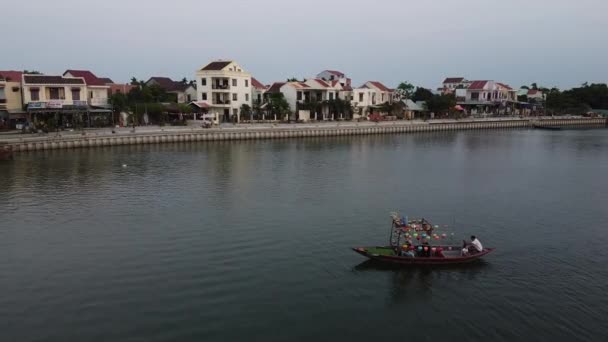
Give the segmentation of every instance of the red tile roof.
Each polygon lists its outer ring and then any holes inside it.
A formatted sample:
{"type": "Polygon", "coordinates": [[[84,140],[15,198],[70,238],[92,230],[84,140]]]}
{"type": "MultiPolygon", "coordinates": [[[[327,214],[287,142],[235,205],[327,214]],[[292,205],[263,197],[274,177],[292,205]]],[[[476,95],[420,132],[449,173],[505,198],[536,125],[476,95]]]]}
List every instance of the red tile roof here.
{"type": "Polygon", "coordinates": [[[210,106],[208,102],[202,101],[196,102],[194,101],[190,103],[200,108],[209,108],[210,106]]]}
{"type": "Polygon", "coordinates": [[[105,86],[105,83],[101,80],[94,74],[90,71],[86,70],[66,70],[63,75],[70,74],[74,77],[80,77],[84,78],[85,82],[85,84],[93,86],[105,86]]]}
{"type": "Polygon", "coordinates": [[[207,65],[200,70],[212,70],[217,71],[222,70],[227,66],[233,62],[231,61],[215,61],[217,62],[212,62],[207,65]]]}
{"type": "Polygon", "coordinates": [[[327,88],[331,86],[330,85],[324,81],[320,79],[314,79],[314,81],[315,81],[321,85],[322,86],[327,88]]]}
{"type": "Polygon", "coordinates": [[[353,91],[353,88],[348,84],[344,86],[343,85],[343,90],[346,91],[353,91]]]}
{"type": "Polygon", "coordinates": [[[380,82],[376,81],[371,81],[368,83],[370,83],[382,91],[390,92],[391,90],[380,82]]]}
{"type": "Polygon", "coordinates": [[[14,71],[10,70],[12,71],[0,71],[0,78],[3,78],[8,81],[17,82],[21,83],[23,73],[20,71],[14,71]]]}
{"type": "Polygon", "coordinates": [[[470,85],[468,89],[473,90],[481,90],[485,87],[488,82],[489,81],[482,80],[484,81],[473,81],[470,85]]]}
{"type": "Polygon", "coordinates": [[[73,78],[60,76],[38,75],[24,75],[24,83],[27,84],[75,84],[84,85],[85,83],[82,78],[73,78]]]}
{"type": "Polygon", "coordinates": [[[509,90],[513,90],[512,89],[509,85],[503,83],[497,82],[498,85],[509,90]]]}
{"type": "Polygon", "coordinates": [[[266,87],[260,82],[256,79],[252,77],[251,79],[251,83],[254,88],[265,89],[266,87]]]}
{"type": "Polygon", "coordinates": [[[99,80],[103,82],[103,83],[107,85],[108,84],[114,84],[114,82],[109,78],[99,78],[99,80]]]}
{"type": "Polygon", "coordinates": [[[286,84],[286,82],[276,82],[271,85],[271,86],[267,91],[267,92],[272,93],[279,93],[282,86],[286,84]]]}
{"type": "Polygon", "coordinates": [[[332,81],[331,80],[331,85],[332,87],[336,87],[336,86],[339,82],[336,80],[332,81]]]}
{"type": "Polygon", "coordinates": [[[459,83],[463,81],[465,79],[462,77],[448,77],[450,78],[446,78],[443,82],[443,84],[450,83],[459,83]]]}

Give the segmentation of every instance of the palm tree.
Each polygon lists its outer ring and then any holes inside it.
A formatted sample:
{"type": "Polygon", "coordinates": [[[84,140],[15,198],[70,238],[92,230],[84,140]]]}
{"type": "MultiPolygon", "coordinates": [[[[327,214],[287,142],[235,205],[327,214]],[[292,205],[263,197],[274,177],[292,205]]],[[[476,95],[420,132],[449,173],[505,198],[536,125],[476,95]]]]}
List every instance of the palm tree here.
{"type": "Polygon", "coordinates": [[[242,104],[242,107],[241,105],[240,110],[241,116],[249,116],[251,121],[253,121],[252,115],[252,111],[251,107],[247,104],[242,104]]]}

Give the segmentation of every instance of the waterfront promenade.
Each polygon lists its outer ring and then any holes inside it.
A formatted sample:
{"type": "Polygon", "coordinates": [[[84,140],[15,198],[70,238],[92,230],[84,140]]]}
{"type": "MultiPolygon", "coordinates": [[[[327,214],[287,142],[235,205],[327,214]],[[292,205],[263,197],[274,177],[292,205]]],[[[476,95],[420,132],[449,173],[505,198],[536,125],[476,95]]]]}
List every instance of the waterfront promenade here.
{"type": "Polygon", "coordinates": [[[528,128],[538,124],[550,126],[606,126],[606,118],[562,117],[540,117],[530,118],[506,117],[504,118],[490,118],[433,120],[425,121],[416,120],[410,121],[352,122],[278,123],[224,124],[213,128],[202,128],[194,121],[188,126],[137,126],[134,131],[132,127],[77,130],[40,134],[0,134],[0,145],[18,152],[40,150],[138,144],[199,141],[314,137],[394,133],[408,133],[484,129],[528,128]]]}

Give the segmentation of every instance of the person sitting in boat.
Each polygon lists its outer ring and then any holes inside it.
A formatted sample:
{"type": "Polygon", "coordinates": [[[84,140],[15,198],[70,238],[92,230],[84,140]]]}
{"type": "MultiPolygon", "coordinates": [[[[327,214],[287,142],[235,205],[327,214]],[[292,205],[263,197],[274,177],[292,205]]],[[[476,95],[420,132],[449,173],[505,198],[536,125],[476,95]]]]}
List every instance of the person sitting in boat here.
{"type": "Polygon", "coordinates": [[[443,253],[443,248],[439,247],[437,247],[436,251],[434,256],[436,257],[440,257],[441,258],[445,257],[443,253]]]}
{"type": "Polygon", "coordinates": [[[411,241],[409,240],[407,240],[405,244],[402,247],[402,249],[400,255],[402,256],[411,257],[415,257],[415,253],[413,252],[414,248],[414,247],[411,241]]]}
{"type": "Polygon", "coordinates": [[[469,238],[471,239],[471,243],[467,245],[466,241],[463,241],[463,255],[479,253],[483,251],[483,247],[480,241],[476,238],[477,237],[473,235],[469,238]],[[466,249],[466,254],[465,252],[466,249]]]}
{"type": "Polygon", "coordinates": [[[480,241],[475,237],[477,236],[472,235],[471,238],[471,246],[476,250],[474,251],[478,253],[483,251],[483,247],[480,241]]]}
{"type": "Polygon", "coordinates": [[[430,257],[431,255],[431,247],[428,239],[424,239],[426,240],[423,240],[422,245],[423,249],[422,254],[421,256],[426,257],[430,257]]]}

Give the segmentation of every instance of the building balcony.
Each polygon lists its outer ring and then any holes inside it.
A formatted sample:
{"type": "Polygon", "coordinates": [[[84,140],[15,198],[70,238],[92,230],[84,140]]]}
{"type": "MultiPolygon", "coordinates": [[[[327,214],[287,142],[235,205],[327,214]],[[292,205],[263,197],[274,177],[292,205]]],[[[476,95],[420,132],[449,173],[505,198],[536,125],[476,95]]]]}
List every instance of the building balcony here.
{"type": "Polygon", "coordinates": [[[229,91],[230,89],[230,85],[226,84],[212,84],[212,90],[224,90],[229,91]]]}
{"type": "Polygon", "coordinates": [[[213,99],[212,104],[218,106],[229,106],[231,102],[230,100],[226,99],[213,99]]]}

